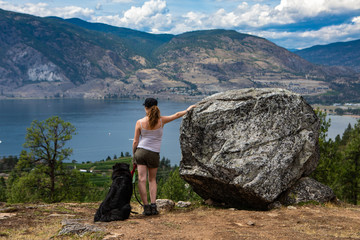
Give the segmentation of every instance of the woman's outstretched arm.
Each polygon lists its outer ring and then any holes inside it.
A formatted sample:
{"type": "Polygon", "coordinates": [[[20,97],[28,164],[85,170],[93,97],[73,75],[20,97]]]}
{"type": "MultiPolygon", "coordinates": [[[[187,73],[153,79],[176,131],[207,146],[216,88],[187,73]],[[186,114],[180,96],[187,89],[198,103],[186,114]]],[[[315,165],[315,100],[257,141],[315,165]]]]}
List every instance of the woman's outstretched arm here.
{"type": "Polygon", "coordinates": [[[183,116],[189,111],[193,108],[197,106],[196,105],[192,105],[190,106],[185,110],[181,111],[169,116],[163,116],[161,117],[163,124],[169,123],[170,122],[183,116]]]}

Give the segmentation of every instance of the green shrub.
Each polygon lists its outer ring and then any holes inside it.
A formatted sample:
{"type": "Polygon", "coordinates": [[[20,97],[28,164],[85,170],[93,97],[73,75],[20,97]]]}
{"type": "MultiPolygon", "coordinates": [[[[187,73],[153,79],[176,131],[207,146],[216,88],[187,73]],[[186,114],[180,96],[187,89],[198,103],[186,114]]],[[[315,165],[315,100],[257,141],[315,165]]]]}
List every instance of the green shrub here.
{"type": "Polygon", "coordinates": [[[1,177],[0,180],[0,202],[6,202],[7,199],[6,194],[6,185],[4,177],[1,177]]]}
{"type": "Polygon", "coordinates": [[[24,172],[21,177],[15,179],[13,183],[8,188],[7,195],[9,203],[14,203],[37,202],[42,201],[49,202],[50,191],[48,187],[50,184],[49,178],[43,173],[39,171],[35,170],[28,173],[24,172]]]}
{"type": "Polygon", "coordinates": [[[170,199],[174,201],[194,201],[202,199],[193,191],[193,190],[190,185],[183,180],[180,176],[178,167],[175,168],[175,169],[170,172],[168,178],[163,178],[159,181],[158,188],[158,198],[163,198],[170,199]]]}

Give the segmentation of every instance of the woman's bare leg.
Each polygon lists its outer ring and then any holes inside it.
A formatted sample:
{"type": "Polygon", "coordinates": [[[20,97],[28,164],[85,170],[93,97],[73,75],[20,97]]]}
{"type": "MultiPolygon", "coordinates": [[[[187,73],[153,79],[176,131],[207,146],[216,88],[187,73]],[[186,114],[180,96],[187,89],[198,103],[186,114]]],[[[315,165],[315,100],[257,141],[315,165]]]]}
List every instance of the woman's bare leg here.
{"type": "Polygon", "coordinates": [[[147,174],[147,166],[145,165],[139,165],[137,166],[138,170],[138,186],[140,197],[144,205],[148,205],[147,192],[146,186],[147,174]]]}
{"type": "Polygon", "coordinates": [[[156,177],[157,172],[158,168],[149,168],[148,170],[149,174],[148,179],[149,177],[149,187],[150,197],[151,203],[156,203],[157,188],[156,177]]]}

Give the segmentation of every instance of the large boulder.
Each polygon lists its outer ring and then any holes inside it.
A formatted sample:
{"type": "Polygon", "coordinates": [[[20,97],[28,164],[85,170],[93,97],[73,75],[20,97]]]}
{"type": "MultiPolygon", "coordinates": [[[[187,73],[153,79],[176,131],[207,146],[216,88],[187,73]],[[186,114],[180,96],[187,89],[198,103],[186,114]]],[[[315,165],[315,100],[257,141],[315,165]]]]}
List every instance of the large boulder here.
{"type": "Polygon", "coordinates": [[[316,168],[319,157],[318,143],[319,121],[311,106],[307,104],[300,95],[281,89],[240,89],[217,94],[206,98],[195,108],[184,117],[180,129],[180,140],[182,155],[182,159],[180,163],[180,174],[202,198],[209,199],[237,207],[249,207],[259,209],[265,209],[302,177],[307,176],[316,168]]]}

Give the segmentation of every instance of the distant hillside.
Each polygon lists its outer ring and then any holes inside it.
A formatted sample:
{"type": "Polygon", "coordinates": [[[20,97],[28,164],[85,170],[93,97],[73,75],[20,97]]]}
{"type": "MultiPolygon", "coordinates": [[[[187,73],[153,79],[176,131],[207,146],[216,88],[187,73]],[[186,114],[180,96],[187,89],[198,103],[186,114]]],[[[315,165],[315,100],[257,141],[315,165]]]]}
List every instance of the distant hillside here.
{"type": "Polygon", "coordinates": [[[303,58],[313,63],[331,66],[344,66],[349,67],[353,69],[358,72],[360,72],[360,40],[354,40],[356,41],[343,42],[339,42],[326,45],[318,45],[305,49],[294,52],[303,58]]]}
{"type": "Polygon", "coordinates": [[[304,95],[311,101],[360,101],[359,74],[344,67],[326,67],[313,64],[263,38],[222,29],[188,32],[180,35],[160,34],[151,34],[130,29],[111,26],[99,23],[91,23],[78,19],[63,19],[55,17],[42,18],[29,15],[0,10],[0,98],[18,98],[31,97],[35,98],[52,97],[114,98],[129,97],[135,98],[155,95],[160,98],[183,99],[190,97],[202,98],[206,95],[235,88],[256,87],[276,87],[285,88],[304,95]]]}
{"type": "Polygon", "coordinates": [[[127,46],[127,47],[132,49],[138,54],[144,56],[153,60],[152,55],[153,51],[163,44],[171,40],[175,36],[170,34],[151,34],[126,28],[112,26],[100,23],[90,23],[77,18],[73,18],[71,19],[66,19],[67,22],[74,24],[87,29],[106,33],[110,33],[115,35],[121,38],[127,46]]]}
{"type": "MultiPolygon", "coordinates": [[[[239,33],[235,31],[219,30],[211,30],[207,31],[200,31],[185,33],[175,37],[168,43],[159,48],[156,52],[161,63],[158,67],[162,69],[166,72],[175,74],[179,78],[195,84],[199,87],[208,88],[214,88],[215,92],[219,90],[226,90],[220,88],[243,87],[266,86],[276,85],[288,87],[290,82],[294,81],[301,85],[299,79],[304,78],[306,74],[317,75],[324,80],[326,77],[313,65],[284,49],[279,47],[265,39],[254,36],[239,33]]],[[[306,92],[305,85],[303,91],[306,92]]]]}
{"type": "Polygon", "coordinates": [[[138,63],[132,60],[130,51],[122,40],[114,35],[110,37],[105,34],[99,34],[55,18],[42,18],[0,10],[0,83],[3,87],[1,93],[5,96],[7,91],[15,90],[14,96],[20,95],[26,97],[29,93],[30,97],[38,94],[43,97],[45,93],[51,95],[55,94],[60,95],[65,91],[81,85],[93,79],[104,79],[109,77],[122,79],[128,74],[138,68],[138,63]]]}
{"type": "MultiPolygon", "coordinates": [[[[328,68],[315,65],[263,38],[226,30],[209,30],[207,31],[198,31],[185,33],[174,37],[170,42],[163,45],[155,51],[160,63],[157,67],[172,78],[181,81],[192,84],[196,90],[202,93],[209,94],[235,88],[254,87],[277,87],[289,89],[304,95],[311,96],[311,101],[327,101],[329,95],[314,98],[314,95],[324,94],[330,91],[339,91],[339,94],[335,93],[336,97],[342,98],[341,92],[343,87],[359,81],[359,77],[355,73],[343,68],[328,68]]],[[[356,92],[347,93],[356,96],[356,92]]]]}

